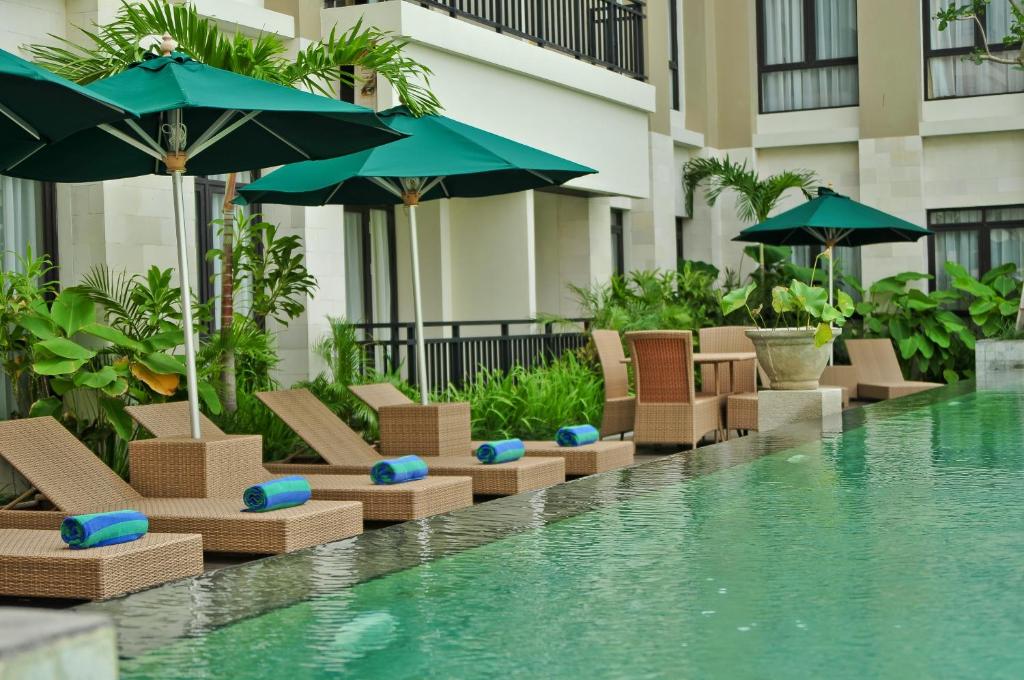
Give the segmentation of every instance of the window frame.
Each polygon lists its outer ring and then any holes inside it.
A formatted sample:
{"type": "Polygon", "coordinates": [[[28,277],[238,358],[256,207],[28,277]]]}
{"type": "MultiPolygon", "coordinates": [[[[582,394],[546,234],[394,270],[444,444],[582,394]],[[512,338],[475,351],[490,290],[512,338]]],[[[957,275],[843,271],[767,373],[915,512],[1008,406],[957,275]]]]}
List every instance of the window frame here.
{"type": "MultiPolygon", "coordinates": [[[[781,64],[767,64],[765,55],[766,45],[764,30],[764,0],[756,0],[756,33],[758,114],[763,115],[859,107],[859,82],[856,103],[842,106],[825,106],[790,109],[782,111],[764,111],[763,75],[767,73],[825,68],[835,66],[858,66],[858,82],[859,80],[859,45],[857,56],[817,60],[815,24],[815,0],[802,0],[803,6],[804,61],[781,64]]],[[[858,24],[860,15],[858,11],[858,24]]]]}
{"type": "Polygon", "coordinates": [[[366,318],[361,322],[351,321],[369,332],[371,326],[380,323],[389,323],[397,329],[399,310],[397,264],[397,256],[396,213],[394,205],[344,205],[344,213],[360,215],[362,251],[360,257],[363,288],[363,305],[366,318]],[[384,210],[387,216],[388,262],[388,276],[390,280],[390,292],[388,301],[390,308],[390,322],[377,321],[374,307],[374,294],[372,272],[372,238],[370,230],[370,214],[371,210],[384,210]]]}
{"type": "MultiPolygon", "coordinates": [[[[931,59],[950,56],[966,56],[972,54],[975,50],[985,48],[982,39],[982,33],[977,23],[972,22],[974,38],[974,44],[970,46],[938,49],[931,49],[931,25],[932,19],[929,0],[922,0],[921,4],[923,16],[922,28],[923,96],[924,101],[942,101],[992,96],[998,96],[1024,93],[1024,90],[999,93],[964,95],[952,95],[940,97],[930,96],[929,89],[930,63],[931,59]]],[[[989,50],[994,53],[998,52],[1019,50],[1024,49],[1024,45],[1006,45],[1001,42],[988,44],[989,50]]]]}
{"type": "Polygon", "coordinates": [[[669,26],[670,36],[668,69],[671,81],[671,110],[680,111],[682,103],[680,75],[679,7],[679,0],[669,0],[669,26]]]}
{"type": "Polygon", "coordinates": [[[618,208],[611,208],[610,233],[613,249],[613,262],[612,260],[613,273],[621,276],[625,276],[625,254],[624,250],[625,242],[624,236],[625,218],[625,210],[618,208]],[[617,250],[613,247],[617,245],[617,250]]]}
{"type": "MultiPolygon", "coordinates": [[[[991,230],[996,229],[1024,229],[1024,218],[1018,221],[992,221],[988,219],[988,211],[998,209],[1019,208],[1024,209],[1024,203],[1014,204],[961,206],[930,209],[926,211],[927,228],[934,232],[947,232],[976,231],[978,235],[978,259],[979,277],[993,268],[991,257],[991,230]],[[932,224],[932,215],[951,210],[979,210],[982,214],[981,221],[936,225],[932,224]]],[[[929,291],[936,290],[938,276],[935,252],[935,235],[931,234],[927,236],[928,252],[928,273],[933,277],[928,283],[929,291]]]]}
{"type": "Polygon", "coordinates": [[[676,268],[678,269],[680,263],[685,261],[684,254],[684,243],[683,239],[686,217],[680,216],[676,216],[675,219],[676,259],[676,268]]]}

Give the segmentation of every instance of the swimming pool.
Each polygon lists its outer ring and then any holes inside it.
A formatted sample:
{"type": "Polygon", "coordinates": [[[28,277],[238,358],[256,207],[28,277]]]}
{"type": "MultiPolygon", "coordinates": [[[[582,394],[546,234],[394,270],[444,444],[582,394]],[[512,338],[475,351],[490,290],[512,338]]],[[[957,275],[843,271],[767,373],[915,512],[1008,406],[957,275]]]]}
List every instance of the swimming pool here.
{"type": "Polygon", "coordinates": [[[1024,677],[1024,503],[1024,390],[976,390],[960,386],[849,413],[842,432],[822,438],[796,428],[574,482],[551,490],[486,504],[450,516],[373,532],[354,540],[238,567],[87,609],[114,614],[120,627],[123,678],[467,678],[471,677],[630,678],[892,677],[897,678],[1024,677]]]}

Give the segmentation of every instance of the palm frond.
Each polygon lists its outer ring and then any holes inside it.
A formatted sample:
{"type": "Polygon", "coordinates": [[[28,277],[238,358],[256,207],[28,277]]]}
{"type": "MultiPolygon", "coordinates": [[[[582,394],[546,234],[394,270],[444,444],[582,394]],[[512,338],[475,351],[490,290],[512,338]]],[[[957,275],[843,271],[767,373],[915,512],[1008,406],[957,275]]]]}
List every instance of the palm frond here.
{"type": "Polygon", "coordinates": [[[692,215],[693,209],[693,195],[698,188],[704,187],[707,204],[713,206],[724,191],[731,190],[736,194],[736,215],[744,222],[753,223],[765,220],[785,191],[792,188],[800,189],[809,199],[811,189],[817,181],[815,174],[806,170],[786,171],[774,174],[762,179],[745,163],[736,163],[727,156],[723,159],[713,158],[691,158],[683,167],[683,181],[687,212],[692,215]]]}

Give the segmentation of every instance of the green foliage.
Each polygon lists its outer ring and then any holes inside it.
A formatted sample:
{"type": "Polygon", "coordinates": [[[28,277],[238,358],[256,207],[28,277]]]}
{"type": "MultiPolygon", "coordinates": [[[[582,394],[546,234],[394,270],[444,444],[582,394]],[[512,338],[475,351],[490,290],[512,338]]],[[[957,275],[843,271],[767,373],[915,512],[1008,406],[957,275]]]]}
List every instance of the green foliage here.
{"type": "Polygon", "coordinates": [[[236,315],[231,328],[231,335],[228,339],[221,333],[211,333],[199,349],[197,356],[201,382],[215,386],[218,392],[221,387],[219,382],[221,365],[228,346],[232,347],[235,355],[235,367],[238,392],[252,393],[277,389],[281,386],[270,374],[280,363],[274,335],[261,328],[256,322],[242,315],[236,315]]]}
{"type": "Polygon", "coordinates": [[[968,306],[968,313],[984,338],[998,338],[1002,339],[1014,337],[1018,334],[1016,324],[1021,296],[1021,280],[1016,276],[1018,267],[1013,263],[1008,263],[986,272],[979,281],[971,276],[965,268],[955,262],[945,262],[945,268],[951,278],[955,289],[960,291],[968,306]]]}
{"type": "Polygon", "coordinates": [[[829,294],[827,289],[806,284],[793,278],[788,286],[778,285],[771,290],[771,307],[774,314],[775,324],[766,323],[760,306],[750,307],[750,296],[759,287],[755,281],[724,295],[721,302],[723,315],[729,315],[741,309],[746,309],[751,320],[760,328],[816,328],[815,339],[817,346],[822,346],[832,339],[831,326],[843,326],[854,311],[854,303],[849,294],[842,290],[836,291],[835,306],[828,303],[829,294]]]}
{"type": "Polygon", "coordinates": [[[693,215],[693,199],[696,189],[704,186],[707,204],[713,207],[723,192],[730,190],[736,193],[736,213],[742,221],[750,223],[762,222],[767,218],[785,192],[791,189],[799,190],[810,200],[811,190],[818,181],[814,172],[806,170],[785,171],[761,178],[754,169],[748,168],[747,164],[734,162],[727,155],[724,159],[700,157],[690,159],[683,167],[683,181],[687,214],[693,215]]]}
{"type": "MultiPolygon", "coordinates": [[[[981,32],[984,49],[976,49],[969,58],[979,65],[987,61],[1010,65],[1017,69],[1024,70],[1024,51],[1014,55],[1010,53],[993,53],[988,46],[999,36],[988,36],[984,17],[991,0],[972,0],[957,2],[951,1],[934,15],[938,22],[938,31],[945,31],[952,22],[965,21],[973,23],[975,29],[981,32]]],[[[1011,48],[1020,48],[1024,38],[1024,5],[1018,0],[1009,0],[1011,19],[1008,34],[1002,37],[1002,43],[1011,48]]]]}
{"type": "Polygon", "coordinates": [[[288,46],[275,34],[264,32],[251,37],[238,32],[230,36],[224,33],[215,20],[201,16],[192,4],[169,3],[164,0],[148,0],[137,5],[124,2],[112,22],[90,29],[79,27],[82,43],[51,35],[52,45],[27,45],[27,50],[37,63],[62,76],[84,84],[121,72],[140,61],[150,48],[140,46],[140,39],[169,32],[178,43],[178,48],[202,63],[243,75],[287,86],[299,86],[331,96],[330,85],[339,80],[351,85],[366,84],[344,66],[359,66],[383,77],[395,88],[402,102],[418,113],[433,113],[439,109],[439,103],[429,88],[430,69],[403,54],[408,42],[375,28],[363,28],[361,21],[340,34],[333,29],[327,39],[309,44],[291,59],[288,46]]]}
{"type": "Polygon", "coordinates": [[[529,369],[517,365],[506,374],[499,371],[482,371],[476,374],[475,380],[461,389],[451,387],[438,397],[444,401],[466,401],[471,404],[473,437],[483,439],[515,437],[533,439],[552,439],[560,426],[588,423],[598,426],[601,420],[603,405],[603,386],[600,374],[595,367],[570,352],[557,360],[529,369]]]}
{"type": "Polygon", "coordinates": [[[34,257],[30,249],[24,257],[18,256],[18,266],[13,270],[0,270],[0,354],[3,370],[9,380],[17,407],[23,412],[45,392],[45,381],[32,371],[31,348],[38,336],[31,328],[36,327],[42,334],[49,324],[35,322],[29,315],[32,310],[46,307],[46,297],[53,294],[55,286],[43,279],[53,268],[47,257],[34,257]]]}
{"type": "Polygon", "coordinates": [[[683,261],[677,271],[633,271],[624,276],[613,276],[609,284],[585,288],[569,285],[584,315],[593,318],[593,327],[617,330],[621,332],[658,329],[696,329],[720,322],[719,294],[714,285],[719,273],[715,267],[704,262],[683,261]]]}

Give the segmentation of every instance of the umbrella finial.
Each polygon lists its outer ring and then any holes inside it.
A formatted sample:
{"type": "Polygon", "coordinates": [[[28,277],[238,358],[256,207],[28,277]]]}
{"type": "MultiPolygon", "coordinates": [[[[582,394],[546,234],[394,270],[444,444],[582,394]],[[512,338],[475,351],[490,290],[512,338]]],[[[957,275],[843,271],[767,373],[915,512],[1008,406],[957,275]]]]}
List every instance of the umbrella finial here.
{"type": "Polygon", "coordinates": [[[178,46],[178,44],[168,32],[165,32],[162,37],[162,41],[160,46],[161,52],[163,56],[170,56],[178,46]]]}

